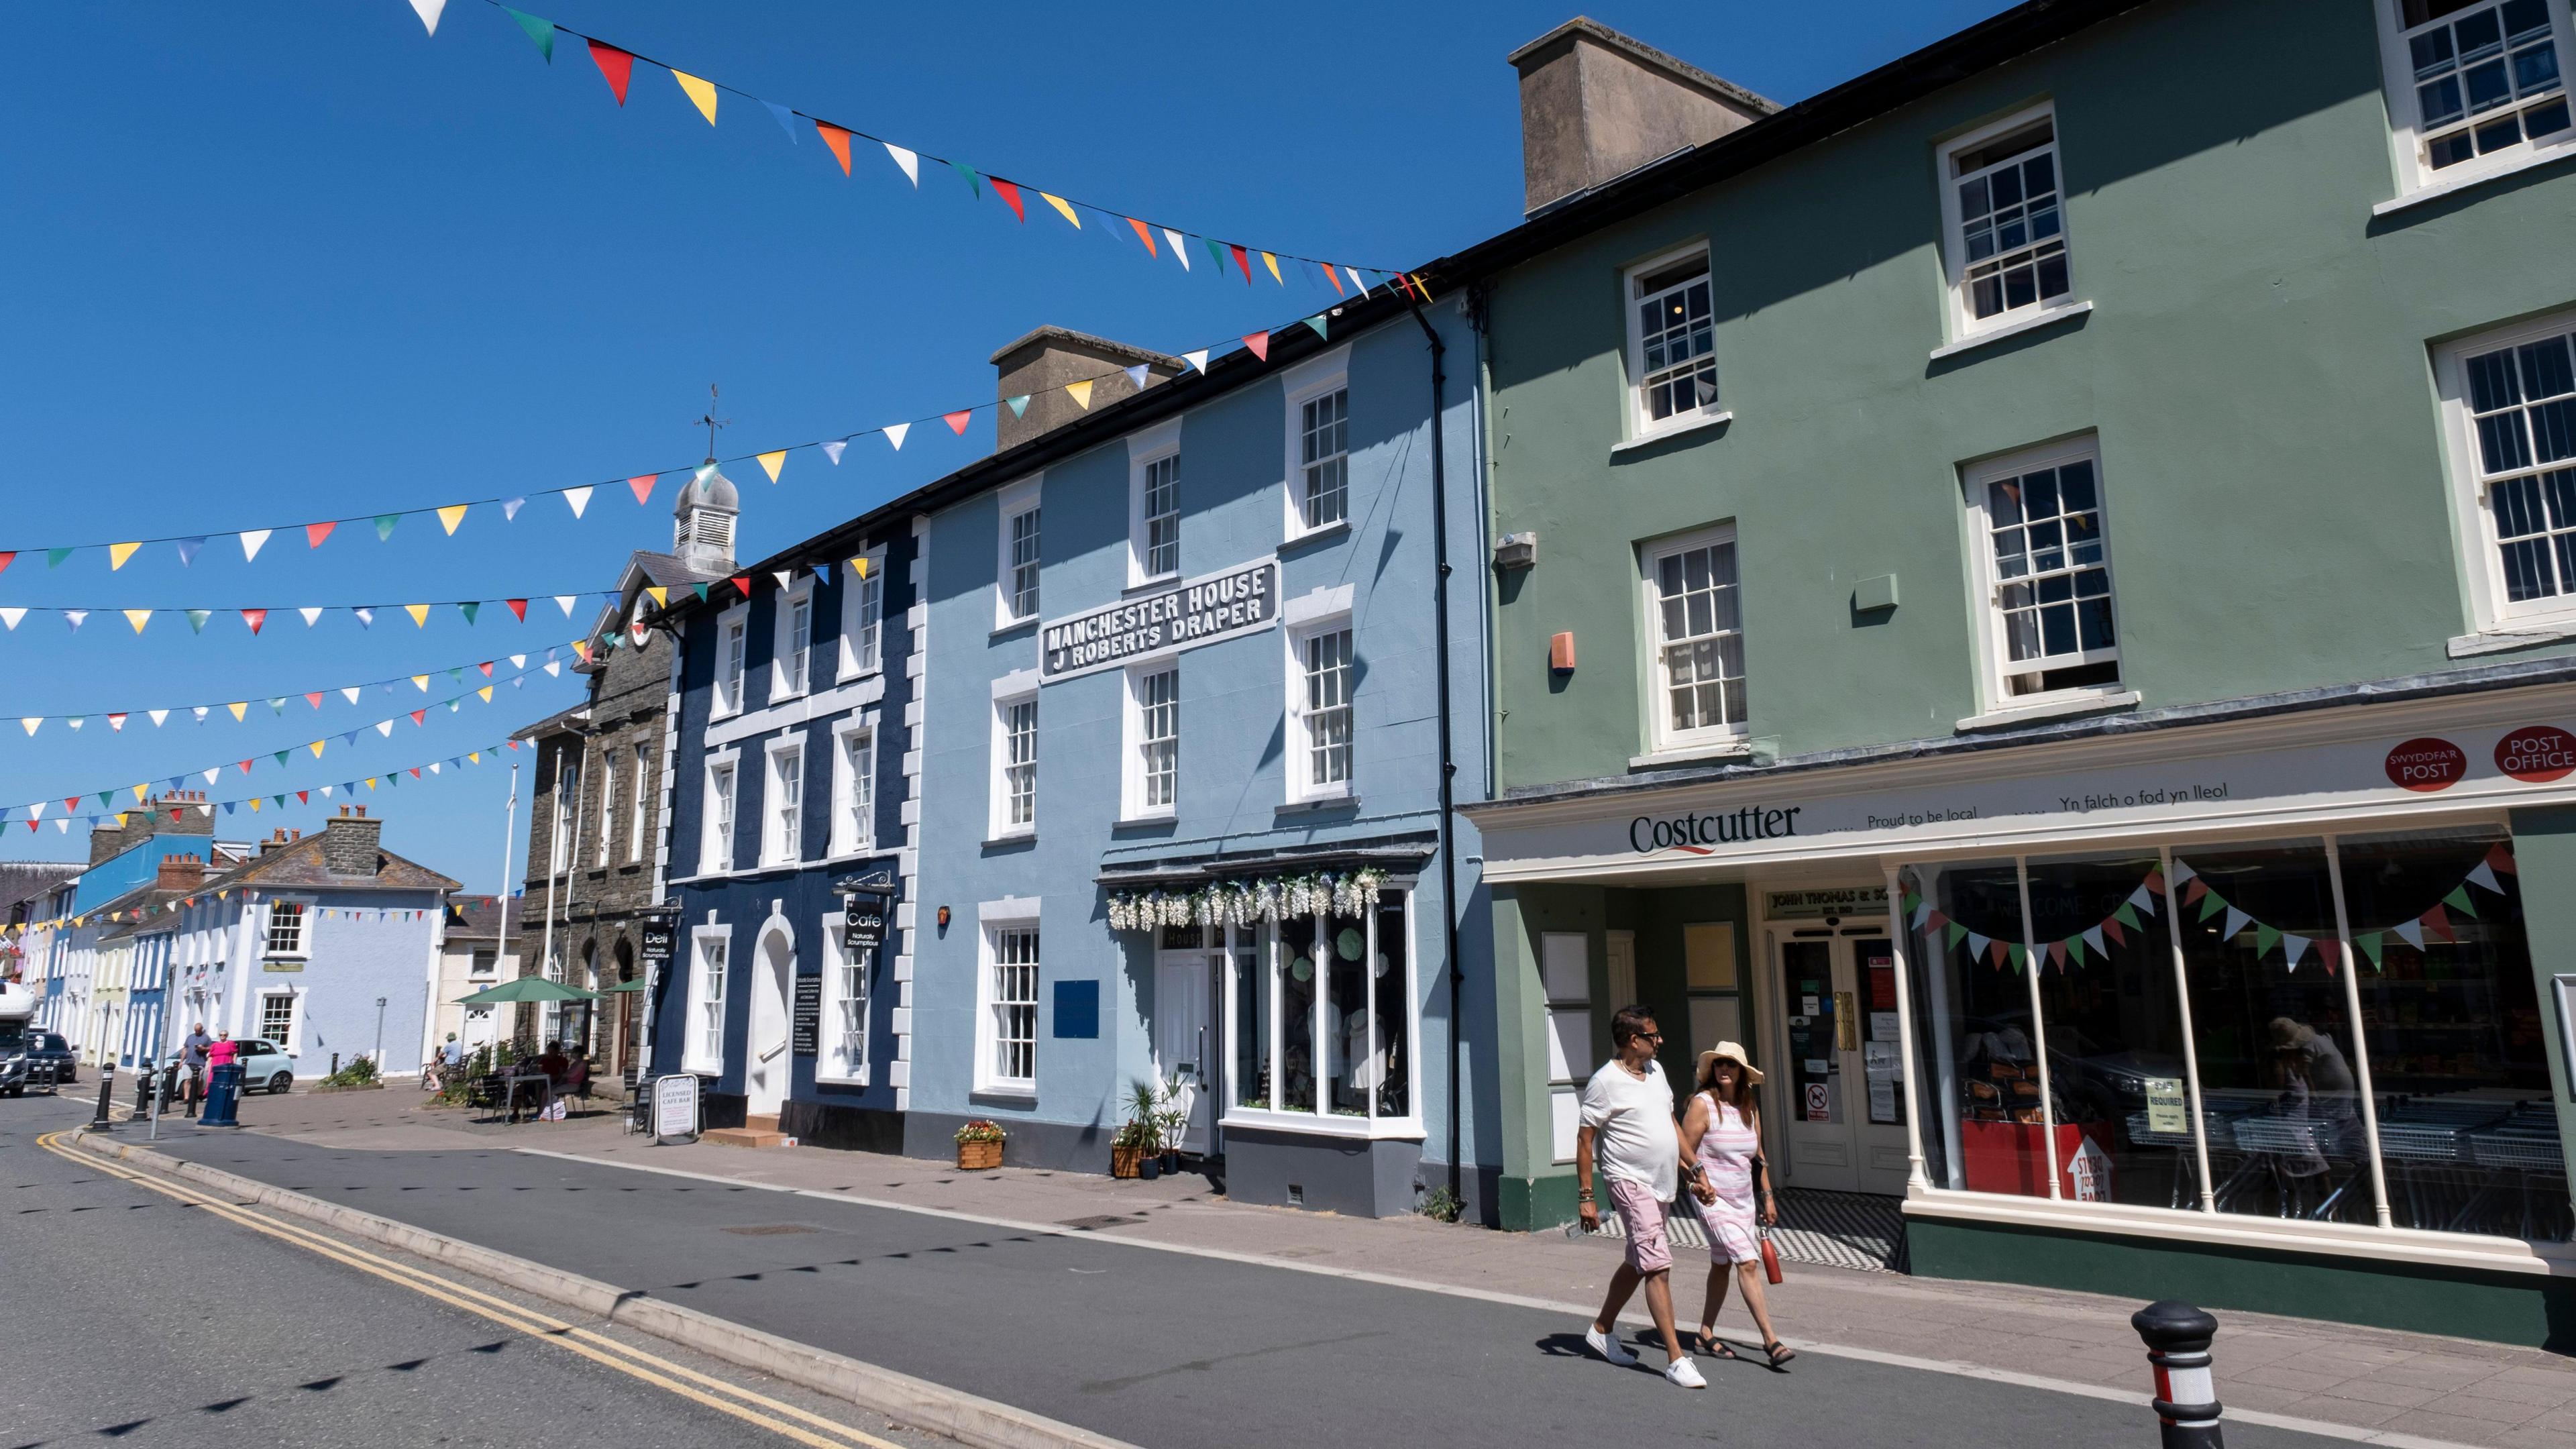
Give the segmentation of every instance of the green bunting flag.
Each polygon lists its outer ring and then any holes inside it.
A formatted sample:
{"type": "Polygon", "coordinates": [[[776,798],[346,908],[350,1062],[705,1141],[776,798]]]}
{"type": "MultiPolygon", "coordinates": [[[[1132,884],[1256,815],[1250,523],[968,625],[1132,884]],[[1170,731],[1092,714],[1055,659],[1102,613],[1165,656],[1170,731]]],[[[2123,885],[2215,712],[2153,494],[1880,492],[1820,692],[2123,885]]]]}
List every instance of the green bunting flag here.
{"type": "Polygon", "coordinates": [[[948,164],[967,181],[979,198],[982,190],[980,174],[974,169],[961,162],[952,161],[948,164]]]}
{"type": "Polygon", "coordinates": [[[2256,949],[2258,956],[2268,952],[2279,943],[2282,933],[2270,925],[2256,922],[2256,949]]]}
{"type": "Polygon", "coordinates": [[[2382,968],[2381,955],[2383,944],[2383,933],[2378,931],[2356,934],[2353,940],[2354,946],[2368,957],[2375,971],[2382,968]]]}
{"type": "Polygon", "coordinates": [[[71,548],[49,548],[47,552],[48,568],[57,567],[71,555],[75,550],[71,548]]]}
{"type": "Polygon", "coordinates": [[[705,602],[708,597],[708,586],[702,582],[691,586],[699,602],[705,602]]]}
{"type": "Polygon", "coordinates": [[[2125,902],[2113,913],[2112,918],[2131,930],[2143,929],[2142,924],[2131,905],[2125,902]]]}
{"type": "Polygon", "coordinates": [[[465,602],[459,604],[460,610],[469,626],[474,623],[480,606],[478,602],[465,602]]]}
{"type": "Polygon", "coordinates": [[[284,767],[288,761],[291,751],[277,751],[273,756],[280,767],[284,767]]]}
{"type": "Polygon", "coordinates": [[[1325,315],[1318,314],[1304,319],[1305,325],[1309,326],[1319,338],[1329,340],[1325,315]]]}
{"type": "Polygon", "coordinates": [[[400,514],[385,514],[376,516],[373,521],[381,542],[388,540],[399,522],[400,514]]]}
{"type": "Polygon", "coordinates": [[[1005,400],[1016,418],[1023,417],[1026,409],[1031,399],[1030,395],[1023,394],[1005,400]]]}
{"type": "Polygon", "coordinates": [[[537,46],[549,64],[552,58],[556,28],[552,21],[506,6],[502,6],[537,46]]]}
{"type": "Polygon", "coordinates": [[[203,609],[189,609],[184,611],[192,627],[193,632],[201,633],[206,622],[211,616],[212,611],[203,609]]]}
{"type": "Polygon", "coordinates": [[[2443,903],[2468,915],[2474,917],[2476,913],[2463,883],[2443,897],[2443,903]]]}

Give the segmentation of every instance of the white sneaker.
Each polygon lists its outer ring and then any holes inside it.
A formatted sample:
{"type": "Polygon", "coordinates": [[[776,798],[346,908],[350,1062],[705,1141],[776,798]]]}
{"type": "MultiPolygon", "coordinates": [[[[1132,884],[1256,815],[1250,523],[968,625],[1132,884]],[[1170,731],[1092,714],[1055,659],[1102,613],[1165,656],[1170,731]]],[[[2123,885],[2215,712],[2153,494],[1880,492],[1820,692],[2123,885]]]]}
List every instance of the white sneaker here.
{"type": "Polygon", "coordinates": [[[1632,1366],[1638,1362],[1637,1356],[1617,1340],[1614,1335],[1605,1334],[1596,1328],[1587,1328],[1584,1337],[1585,1344],[1611,1364],[1622,1367],[1632,1366]]]}
{"type": "Polygon", "coordinates": [[[1672,1359],[1663,1373],[1668,1381],[1678,1386],[1691,1389],[1706,1389],[1707,1382],[1689,1355],[1672,1359]]]}

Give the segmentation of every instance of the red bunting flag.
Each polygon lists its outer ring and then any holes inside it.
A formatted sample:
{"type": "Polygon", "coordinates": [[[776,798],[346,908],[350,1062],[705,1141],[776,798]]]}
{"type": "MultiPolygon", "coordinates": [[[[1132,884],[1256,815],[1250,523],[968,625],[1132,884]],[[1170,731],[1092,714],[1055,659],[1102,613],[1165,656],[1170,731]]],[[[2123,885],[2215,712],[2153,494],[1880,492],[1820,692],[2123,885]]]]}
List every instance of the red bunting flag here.
{"type": "Polygon", "coordinates": [[[2056,965],[2062,972],[2064,968],[2065,952],[2065,944],[2061,942],[2052,942],[2048,948],[2047,953],[2050,963],[2056,965]]]}
{"type": "Polygon", "coordinates": [[[640,507],[646,503],[653,489],[658,476],[653,474],[635,476],[627,480],[640,507]]]}
{"type": "Polygon", "coordinates": [[[260,632],[268,613],[267,608],[247,608],[240,610],[241,616],[255,636],[260,632]]]}
{"type": "MultiPolygon", "coordinates": [[[[2493,871],[2504,874],[2515,874],[2514,858],[2509,847],[2501,842],[2492,847],[2485,857],[2485,862],[2493,871]]],[[[5,562],[0,562],[0,568],[5,568],[5,562]]]]}
{"type": "Polygon", "coordinates": [[[305,696],[311,706],[317,710],[322,707],[323,693],[319,692],[308,692],[305,696]]]}
{"type": "Polygon", "coordinates": [[[0,571],[4,571],[14,560],[17,555],[15,551],[0,552],[0,571]]]}
{"type": "Polygon", "coordinates": [[[1248,286],[1252,279],[1249,268],[1247,248],[1237,244],[1229,244],[1233,256],[1242,272],[1248,286]]]}
{"type": "Polygon", "coordinates": [[[416,726],[425,726],[425,709],[411,711],[410,717],[416,726]]]}
{"type": "Polygon", "coordinates": [[[2150,872],[2143,882],[2144,886],[2150,893],[2160,896],[2166,894],[2166,887],[2161,869],[2150,872]]]}
{"type": "Polygon", "coordinates": [[[2102,924],[2103,931],[2114,943],[2125,946],[2126,938],[2117,920],[2106,918],[2102,924]]]}
{"type": "Polygon", "coordinates": [[[2312,942],[2313,946],[2329,975],[2334,975],[2337,966],[2340,942],[2332,938],[2321,938],[2312,942]]]}
{"type": "Polygon", "coordinates": [[[1133,218],[1128,218],[1131,226],[1142,242],[1147,248],[1150,256],[1159,257],[1158,247],[1150,229],[1143,221],[1133,218]]]}
{"type": "Polygon", "coordinates": [[[632,54],[592,38],[588,43],[589,53],[610,87],[620,107],[625,104],[634,58],[632,54]]]}
{"type": "Polygon", "coordinates": [[[409,771],[415,779],[421,778],[421,767],[411,767],[409,771]]]}
{"type": "Polygon", "coordinates": [[[1247,349],[1266,363],[1270,334],[1267,330],[1243,336],[1242,340],[1247,349]]]}
{"type": "Polygon", "coordinates": [[[336,520],[309,524],[304,527],[308,537],[308,548],[317,548],[329,537],[336,527],[336,520]]]}
{"type": "Polygon", "coordinates": [[[962,436],[972,418],[972,409],[943,414],[943,419],[952,429],[955,434],[962,436]]]}
{"type": "Polygon", "coordinates": [[[79,804],[79,797],[67,797],[64,802],[67,813],[76,809],[79,804]]]}
{"type": "Polygon", "coordinates": [[[296,793],[300,803],[309,803],[310,794],[309,790],[298,790],[296,793]]]}
{"type": "Polygon", "coordinates": [[[243,773],[248,774],[252,772],[252,762],[246,759],[238,762],[238,767],[243,773]]]}
{"type": "Polygon", "coordinates": [[[753,593],[750,577],[734,577],[731,581],[738,590],[743,598],[748,599],[753,593]]]}
{"type": "Polygon", "coordinates": [[[819,136],[839,163],[846,176],[851,175],[852,165],[850,147],[851,131],[817,120],[815,124],[819,136]]]}
{"type": "Polygon", "coordinates": [[[524,622],[527,605],[527,600],[523,598],[511,598],[503,601],[520,622],[524,622]]]}
{"type": "Polygon", "coordinates": [[[2429,934],[2445,942],[2456,942],[2458,938],[2449,921],[2448,914],[2442,905],[2436,904],[2419,918],[2429,934]]]}
{"type": "Polygon", "coordinates": [[[2207,892],[2206,883],[2196,876],[2186,886],[2182,905],[2189,906],[2197,904],[2207,892]]]}
{"type": "Polygon", "coordinates": [[[492,676],[495,666],[493,661],[484,661],[478,666],[481,673],[487,678],[492,676]]]}
{"type": "Polygon", "coordinates": [[[1019,187],[1015,184],[996,177],[988,176],[986,178],[1002,198],[1010,207],[1021,223],[1025,224],[1025,213],[1019,187]]]}

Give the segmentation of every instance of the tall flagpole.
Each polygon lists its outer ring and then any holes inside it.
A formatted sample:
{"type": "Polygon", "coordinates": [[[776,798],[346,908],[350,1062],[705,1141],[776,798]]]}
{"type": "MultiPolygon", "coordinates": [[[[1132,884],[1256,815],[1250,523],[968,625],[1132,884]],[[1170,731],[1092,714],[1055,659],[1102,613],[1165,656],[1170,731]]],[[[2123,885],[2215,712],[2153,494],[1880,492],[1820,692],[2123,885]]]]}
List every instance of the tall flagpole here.
{"type": "MultiPolygon", "coordinates": [[[[496,903],[500,915],[498,944],[496,950],[496,969],[501,960],[509,957],[510,920],[511,912],[508,901],[514,897],[510,887],[511,874],[510,863],[514,845],[516,805],[520,766],[515,760],[512,765],[510,790],[505,813],[502,865],[496,903]]],[[[499,1036],[496,1025],[493,1042],[496,1056],[499,1036]]]]}

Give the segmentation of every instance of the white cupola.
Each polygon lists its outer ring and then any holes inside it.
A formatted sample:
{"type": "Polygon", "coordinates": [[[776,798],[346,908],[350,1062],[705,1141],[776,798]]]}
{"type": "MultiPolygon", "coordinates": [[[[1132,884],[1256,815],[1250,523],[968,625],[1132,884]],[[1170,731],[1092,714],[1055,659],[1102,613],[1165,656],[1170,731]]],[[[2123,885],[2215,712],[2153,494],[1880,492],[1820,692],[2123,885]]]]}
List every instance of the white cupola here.
{"type": "Polygon", "coordinates": [[[711,575],[730,573],[735,566],[735,535],[739,506],[738,491],[710,457],[681,489],[675,509],[673,554],[681,563],[696,572],[711,575]]]}

